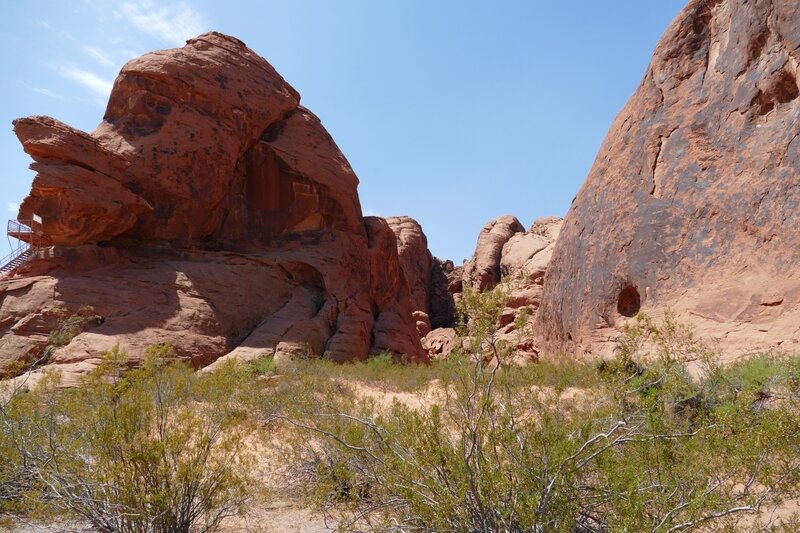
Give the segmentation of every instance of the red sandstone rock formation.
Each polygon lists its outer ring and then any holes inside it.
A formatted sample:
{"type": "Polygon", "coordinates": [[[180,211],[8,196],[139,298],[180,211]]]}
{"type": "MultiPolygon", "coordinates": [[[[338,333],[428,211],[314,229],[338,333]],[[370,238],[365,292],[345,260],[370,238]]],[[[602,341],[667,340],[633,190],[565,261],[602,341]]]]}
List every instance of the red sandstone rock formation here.
{"type": "Polygon", "coordinates": [[[500,280],[501,276],[499,265],[503,247],[514,234],[526,231],[523,226],[514,216],[504,215],[487,223],[480,232],[473,258],[464,264],[463,280],[473,288],[480,291],[493,288],[500,280]]]}
{"type": "Polygon", "coordinates": [[[83,307],[100,317],[64,346],[55,347],[49,361],[74,376],[93,366],[102,352],[119,341],[136,361],[147,345],[157,341],[171,341],[180,355],[201,367],[223,356],[245,358],[267,355],[323,354],[335,360],[365,359],[371,352],[390,351],[417,360],[425,357],[417,336],[410,295],[400,268],[393,234],[383,222],[362,219],[355,174],[317,117],[299,105],[299,96],[266,61],[234,38],[210,32],[188,42],[183,48],[150,53],[125,65],[115,83],[103,121],[92,134],[83,133],[46,116],[15,120],[15,130],[38,173],[19,213],[22,218],[41,215],[44,231],[55,245],[47,257],[29,264],[14,278],[0,280],[0,371],[15,359],[36,357],[48,343],[48,331],[83,307]]]}
{"type": "Polygon", "coordinates": [[[640,310],[656,314],[669,307],[705,335],[717,337],[730,355],[749,348],[777,348],[795,352],[800,348],[800,84],[800,4],[791,0],[692,0],[668,28],[637,91],[614,121],[592,169],[568,213],[546,277],[545,291],[537,323],[538,334],[549,351],[603,353],[619,325],[640,310]]]}
{"type": "Polygon", "coordinates": [[[397,249],[403,273],[411,292],[411,302],[420,339],[424,337],[434,328],[453,327],[456,317],[454,295],[462,290],[462,269],[454,267],[452,261],[444,261],[432,256],[427,246],[427,239],[419,223],[408,216],[398,216],[385,219],[397,238],[397,249]]]}
{"type": "MultiPolygon", "coordinates": [[[[509,216],[504,216],[487,223],[479,235],[475,255],[466,263],[462,273],[450,266],[449,272],[461,275],[457,280],[450,280],[450,286],[453,296],[458,300],[465,284],[485,290],[495,288],[502,277],[503,283],[495,290],[503,290],[508,298],[507,306],[501,313],[496,332],[497,338],[513,347],[520,358],[537,358],[539,351],[533,337],[532,325],[541,301],[543,280],[563,221],[557,217],[538,218],[526,233],[516,218],[509,216]]],[[[432,357],[445,357],[460,343],[454,340],[456,333],[449,324],[434,329],[423,338],[423,345],[432,357]]]]}
{"type": "Polygon", "coordinates": [[[396,237],[397,251],[404,276],[411,293],[411,304],[414,310],[419,313],[418,318],[427,325],[422,326],[430,329],[429,313],[430,309],[431,275],[432,257],[427,244],[427,239],[419,223],[411,217],[405,216],[386,217],[387,223],[396,237]]]}
{"type": "Polygon", "coordinates": [[[442,260],[434,257],[431,264],[430,305],[429,317],[431,328],[452,327],[456,319],[456,312],[454,295],[463,291],[462,274],[463,267],[455,267],[451,260],[442,260]]]}
{"type": "Polygon", "coordinates": [[[369,246],[371,290],[373,305],[372,309],[374,318],[372,346],[375,351],[391,351],[403,354],[413,354],[419,352],[421,345],[413,312],[415,311],[404,272],[398,257],[396,237],[387,221],[378,217],[365,217],[369,246]]]}

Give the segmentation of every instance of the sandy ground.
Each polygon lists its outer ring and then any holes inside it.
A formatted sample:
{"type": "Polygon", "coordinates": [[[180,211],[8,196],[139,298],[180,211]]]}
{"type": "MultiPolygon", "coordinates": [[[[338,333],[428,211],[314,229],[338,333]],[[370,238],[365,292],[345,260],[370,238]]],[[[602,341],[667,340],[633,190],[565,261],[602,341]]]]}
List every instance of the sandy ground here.
{"type": "Polygon", "coordinates": [[[227,533],[239,532],[290,533],[322,533],[335,531],[336,524],[325,520],[321,513],[305,508],[299,507],[297,503],[287,502],[274,502],[262,508],[256,508],[250,515],[243,517],[233,517],[226,520],[219,531],[227,533]]]}
{"type": "MultiPolygon", "coordinates": [[[[291,499],[291,490],[286,485],[286,457],[292,448],[284,431],[289,428],[274,427],[265,439],[253,439],[248,446],[255,451],[258,458],[258,468],[254,473],[260,482],[269,492],[270,496],[257,498],[250,504],[246,515],[231,517],[224,520],[219,531],[226,533],[242,532],[247,533],[322,533],[336,531],[337,524],[331,519],[326,520],[321,511],[310,508],[303,502],[291,499]]],[[[379,385],[357,381],[350,384],[359,397],[371,399],[378,408],[386,408],[397,402],[413,409],[425,409],[443,397],[442,383],[434,381],[418,391],[410,392],[389,390],[379,385]]],[[[30,523],[21,523],[11,529],[0,529],[12,533],[74,533],[95,531],[82,522],[66,523],[62,521],[54,524],[30,523]]],[[[787,518],[800,511],[800,500],[792,500],[773,510],[766,511],[757,519],[744,521],[753,525],[757,522],[763,525],[753,530],[766,531],[781,531],[762,527],[774,519],[787,518]]],[[[569,403],[594,401],[593,396],[583,389],[569,388],[558,394],[558,400],[569,403]]],[[[550,395],[549,401],[554,401],[552,395],[555,391],[548,387],[535,388],[534,395],[543,400],[550,395]]],[[[715,531],[712,527],[701,531],[715,531]]]]}

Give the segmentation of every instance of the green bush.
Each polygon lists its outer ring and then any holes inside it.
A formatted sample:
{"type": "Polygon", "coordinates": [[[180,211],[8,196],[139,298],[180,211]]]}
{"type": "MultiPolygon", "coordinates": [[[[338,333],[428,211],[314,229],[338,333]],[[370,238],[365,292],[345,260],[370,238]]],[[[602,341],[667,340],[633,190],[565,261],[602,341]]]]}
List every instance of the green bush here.
{"type": "MultiPolygon", "coordinates": [[[[665,532],[695,529],[742,530],[768,520],[758,514],[800,494],[800,358],[765,354],[724,367],[718,364],[715,351],[695,338],[669,314],[659,323],[641,314],[623,331],[615,358],[597,363],[545,359],[523,366],[511,366],[513,352],[494,338],[494,327],[506,301],[502,288],[487,293],[467,292],[461,306],[462,334],[471,338],[471,348],[429,365],[403,365],[386,353],[360,363],[340,365],[321,359],[276,363],[269,357],[247,364],[228,363],[210,374],[196,373],[177,362],[169,344],[154,345],[141,368],[130,369],[124,350],[117,348],[106,354],[99,368],[74,389],[60,390],[58,375],[49,374],[28,394],[18,388],[0,396],[0,494],[0,519],[33,513],[78,516],[100,531],[213,531],[225,516],[242,511],[259,487],[251,477],[256,463],[249,440],[264,436],[264,427],[286,447],[287,487],[336,511],[341,530],[376,531],[575,532],[638,531],[665,532]],[[386,401],[376,389],[419,393],[391,395],[412,402],[386,401]],[[700,363],[705,375],[689,374],[685,362],[700,363]]],[[[789,532],[798,522],[787,519],[782,527],[789,532]]]]}
{"type": "Polygon", "coordinates": [[[51,508],[82,518],[98,531],[121,532],[214,531],[224,517],[241,511],[249,499],[253,484],[250,475],[253,459],[244,444],[253,427],[246,420],[246,371],[231,364],[210,375],[197,374],[184,365],[168,363],[171,346],[155,345],[140,368],[122,373],[126,354],[117,348],[106,355],[102,364],[77,387],[59,391],[57,377],[46,379],[30,394],[16,402],[26,409],[22,418],[9,409],[4,418],[8,424],[18,420],[26,421],[25,435],[12,435],[13,446],[19,459],[31,469],[41,489],[41,500],[51,508]]]}
{"type": "Polygon", "coordinates": [[[275,373],[277,369],[277,366],[275,362],[273,356],[267,356],[261,357],[252,362],[251,366],[254,372],[259,375],[266,375],[275,373]]]}
{"type": "MultiPolygon", "coordinates": [[[[659,324],[643,316],[622,335],[617,358],[595,366],[578,363],[551,363],[538,372],[505,364],[509,354],[493,340],[491,324],[501,308],[501,296],[468,294],[466,326],[474,337],[474,357],[458,360],[456,371],[442,385],[441,399],[417,409],[397,402],[382,410],[370,403],[330,404],[325,412],[294,423],[318,435],[325,443],[318,462],[317,497],[328,505],[347,501],[355,510],[342,529],[380,531],[677,531],[695,529],[714,521],[721,528],[740,528],[765,508],[797,495],[800,478],[800,422],[796,405],[790,402],[767,409],[756,409],[740,395],[714,393],[714,375],[702,382],[692,379],[682,361],[711,358],[711,351],[668,317],[659,324]],[[577,386],[582,394],[565,395],[568,388],[577,386]]],[[[749,371],[745,375],[769,376],[770,370],[749,371]]]]}

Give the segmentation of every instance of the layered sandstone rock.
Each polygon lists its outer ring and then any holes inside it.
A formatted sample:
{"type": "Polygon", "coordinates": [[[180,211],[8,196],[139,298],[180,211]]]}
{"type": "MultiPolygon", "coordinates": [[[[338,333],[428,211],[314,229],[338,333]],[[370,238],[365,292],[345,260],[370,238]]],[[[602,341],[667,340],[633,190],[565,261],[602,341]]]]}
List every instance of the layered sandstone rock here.
{"type": "Polygon", "coordinates": [[[414,314],[415,310],[402,265],[398,259],[397,240],[388,222],[380,217],[365,217],[369,246],[371,288],[374,320],[372,345],[374,350],[399,352],[403,354],[413,354],[418,352],[421,347],[414,314]]]}
{"type": "Polygon", "coordinates": [[[396,237],[398,254],[403,273],[411,293],[411,303],[416,321],[416,325],[420,338],[424,337],[433,329],[453,326],[456,320],[455,295],[462,291],[462,267],[456,268],[451,260],[442,260],[432,256],[427,246],[427,239],[420,224],[411,217],[404,216],[386,217],[386,221],[396,237]]]}
{"type": "Polygon", "coordinates": [[[402,276],[393,233],[385,223],[363,219],[357,192],[358,178],[316,116],[299,104],[299,96],[266,61],[234,38],[210,32],[188,42],[183,48],[150,53],[125,65],[115,83],[103,121],[90,135],[44,116],[15,120],[15,130],[37,171],[32,190],[21,206],[20,217],[42,216],[42,229],[56,247],[19,271],[17,277],[0,280],[0,374],[13,360],[38,357],[48,345],[49,362],[75,374],[90,368],[102,352],[119,341],[136,362],[147,345],[159,341],[171,341],[179,355],[201,367],[222,357],[250,358],[265,355],[325,355],[336,360],[360,359],[385,350],[417,360],[425,358],[418,338],[408,285],[402,276]],[[54,346],[47,332],[80,309],[91,309],[99,319],[64,345],[54,346]]]}
{"type": "Polygon", "coordinates": [[[730,356],[751,348],[778,348],[796,352],[800,346],[800,117],[800,4],[792,1],[692,0],[667,30],[637,91],[614,121],[592,169],[569,212],[546,277],[545,290],[537,324],[538,335],[549,351],[603,353],[620,324],[641,310],[657,314],[669,308],[704,335],[715,337],[730,356]]]}
{"type": "Polygon", "coordinates": [[[428,249],[427,239],[419,223],[411,217],[405,216],[393,216],[385,219],[396,238],[398,256],[403,273],[411,293],[411,304],[414,310],[425,313],[427,318],[430,308],[432,255],[428,249]]]}
{"type": "Polygon", "coordinates": [[[534,221],[530,230],[513,234],[503,246],[497,267],[505,281],[502,288],[506,293],[507,299],[506,307],[501,313],[497,336],[515,349],[516,355],[522,358],[535,359],[539,354],[539,348],[534,338],[533,324],[541,303],[544,279],[563,221],[560,217],[544,217],[534,221]]]}

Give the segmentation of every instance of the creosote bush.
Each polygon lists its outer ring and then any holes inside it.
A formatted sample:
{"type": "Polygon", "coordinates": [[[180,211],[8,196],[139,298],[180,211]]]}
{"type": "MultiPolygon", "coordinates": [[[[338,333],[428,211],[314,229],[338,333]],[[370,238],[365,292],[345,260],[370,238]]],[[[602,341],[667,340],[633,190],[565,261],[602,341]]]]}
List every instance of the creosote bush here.
{"type": "Polygon", "coordinates": [[[542,532],[798,530],[797,518],[771,514],[783,501],[800,496],[800,358],[764,353],[723,368],[713,347],[697,340],[670,315],[658,322],[640,313],[622,332],[615,358],[599,362],[543,359],[523,366],[510,364],[514,354],[494,337],[495,325],[507,299],[502,286],[488,293],[467,291],[461,305],[461,334],[469,338],[469,348],[429,365],[404,365],[387,354],[359,363],[339,365],[323,360],[276,362],[269,356],[248,364],[230,363],[207,375],[176,363],[170,345],[154,345],[142,367],[130,369],[123,349],[107,352],[101,365],[76,388],[61,390],[57,374],[47,374],[29,394],[17,389],[0,395],[0,454],[9,460],[0,462],[0,520],[42,516],[78,517],[99,531],[213,531],[225,516],[245,510],[260,486],[251,476],[257,465],[252,440],[272,435],[288,474],[281,497],[308,497],[337,518],[340,531],[542,532]],[[703,375],[686,371],[690,361],[703,375]]]}
{"type": "Polygon", "coordinates": [[[18,393],[7,401],[2,413],[4,449],[9,449],[29,484],[13,497],[18,507],[42,506],[79,518],[101,532],[179,532],[215,530],[224,517],[241,511],[251,495],[253,484],[250,473],[254,458],[243,445],[254,427],[246,415],[247,375],[242,368],[231,364],[210,375],[202,375],[181,364],[170,362],[174,355],[169,344],[152,346],[141,368],[125,371],[126,354],[118,347],[106,354],[101,365],[77,387],[60,391],[58,375],[48,375],[28,394],[18,393]]]}
{"type": "MultiPolygon", "coordinates": [[[[342,529],[358,531],[468,531],[472,532],[681,531],[712,525],[720,530],[739,529],[761,523],[776,525],[760,513],[800,494],[800,420],[796,396],[784,395],[785,402],[764,408],[755,401],[762,396],[743,393],[742,382],[776,385],[774,377],[796,367],[796,359],[781,360],[767,370],[759,363],[744,363],[726,369],[712,364],[714,352],[669,317],[661,324],[642,315],[621,336],[617,358],[598,364],[540,362],[523,367],[507,365],[510,354],[493,340],[493,327],[504,301],[501,293],[467,293],[462,307],[468,314],[464,328],[473,340],[471,357],[457,358],[457,368],[442,379],[439,399],[417,407],[397,402],[383,409],[370,402],[327,403],[325,411],[298,413],[292,423],[323,440],[310,452],[317,461],[316,497],[325,507],[352,510],[342,529]],[[707,375],[698,381],[689,376],[683,361],[700,359],[707,363],[707,375]]],[[[796,380],[780,378],[787,389],[796,380]]],[[[785,518],[786,529],[797,522],[785,518]]]]}

